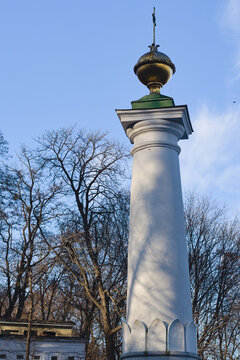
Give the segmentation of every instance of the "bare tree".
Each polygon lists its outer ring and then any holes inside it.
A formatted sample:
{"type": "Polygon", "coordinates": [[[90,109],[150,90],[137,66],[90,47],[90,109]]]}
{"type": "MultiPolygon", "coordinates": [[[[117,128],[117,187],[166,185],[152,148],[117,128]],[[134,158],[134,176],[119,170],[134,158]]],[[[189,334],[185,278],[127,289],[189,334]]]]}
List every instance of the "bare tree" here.
{"type": "Polygon", "coordinates": [[[49,133],[39,140],[39,152],[41,156],[40,161],[48,165],[50,170],[54,173],[55,178],[63,181],[65,193],[65,205],[68,209],[69,215],[66,222],[62,224],[62,234],[53,247],[53,239],[46,241],[56,255],[60,257],[63,264],[83,290],[85,295],[91,303],[92,315],[96,307],[100,319],[99,328],[103,330],[106,349],[106,359],[116,359],[115,334],[121,328],[120,317],[124,312],[126,272],[126,244],[128,224],[128,199],[120,194],[119,190],[124,174],[123,162],[127,157],[125,150],[118,143],[108,140],[105,134],[95,133],[85,133],[71,128],[49,133]],[[58,243],[60,248],[55,247],[58,243]],[[113,317],[113,313],[118,315],[113,317]]]}
{"type": "Polygon", "coordinates": [[[240,293],[240,278],[239,274],[240,262],[240,225],[237,219],[230,220],[226,213],[225,209],[219,207],[207,197],[201,197],[191,192],[186,198],[185,211],[187,237],[189,252],[189,265],[190,271],[193,313],[195,321],[198,326],[198,348],[202,359],[219,359],[223,360],[239,358],[240,334],[239,303],[240,293]]]}
{"type": "MultiPolygon", "coordinates": [[[[127,242],[128,232],[129,195],[124,189],[126,152],[119,144],[109,140],[105,134],[84,132],[70,128],[48,133],[38,141],[38,149],[33,151],[25,149],[20,153],[18,166],[0,166],[0,190],[2,197],[0,204],[0,248],[2,256],[0,260],[0,316],[22,318],[29,314],[29,325],[34,318],[45,320],[55,319],[76,321],[76,334],[89,339],[87,351],[88,360],[107,359],[116,359],[120,357],[121,347],[121,317],[125,315],[126,297],[127,242]]],[[[189,265],[194,319],[198,327],[198,348],[202,359],[223,360],[240,359],[240,322],[239,318],[240,302],[240,229],[238,219],[230,219],[223,208],[218,207],[213,201],[195,194],[188,194],[185,203],[185,214],[187,238],[189,254],[189,265]]],[[[6,154],[7,145],[0,132],[0,155],[6,154]]]]}
{"type": "Polygon", "coordinates": [[[63,321],[71,319],[72,315],[70,302],[67,302],[67,298],[66,294],[62,290],[63,284],[62,284],[65,271],[63,267],[59,263],[55,257],[49,257],[34,267],[34,285],[35,283],[34,292],[35,305],[34,308],[34,317],[41,320],[59,320],[63,321]]]}
{"type": "Polygon", "coordinates": [[[5,294],[4,306],[0,309],[2,310],[1,316],[8,318],[14,317],[21,318],[24,311],[24,305],[28,295],[29,281],[29,273],[31,269],[49,256],[49,250],[42,241],[42,233],[48,232],[50,221],[56,218],[56,203],[53,202],[60,190],[61,185],[57,185],[51,180],[51,186],[45,183],[46,174],[42,166],[36,164],[35,157],[29,150],[23,149],[19,157],[19,163],[18,167],[7,167],[2,178],[2,187],[5,199],[4,208],[0,215],[0,248],[2,255],[0,262],[1,277],[1,281],[5,294]]]}

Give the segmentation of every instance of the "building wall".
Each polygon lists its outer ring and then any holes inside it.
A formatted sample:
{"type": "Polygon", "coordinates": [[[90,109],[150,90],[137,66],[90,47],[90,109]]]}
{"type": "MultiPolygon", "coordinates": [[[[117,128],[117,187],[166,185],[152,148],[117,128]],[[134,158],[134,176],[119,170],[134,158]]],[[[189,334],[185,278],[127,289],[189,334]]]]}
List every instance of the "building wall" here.
{"type": "MultiPolygon", "coordinates": [[[[85,360],[85,341],[80,339],[73,338],[57,339],[53,339],[45,338],[43,339],[35,339],[31,341],[31,356],[33,360],[85,360]]],[[[0,360],[20,360],[25,358],[26,348],[26,339],[17,339],[13,337],[6,336],[0,338],[0,360]]]]}
{"type": "MultiPolygon", "coordinates": [[[[72,335],[72,325],[70,326],[65,325],[61,324],[60,325],[48,324],[35,324],[33,323],[31,327],[31,331],[36,331],[38,336],[40,336],[44,335],[44,332],[53,332],[57,335],[55,336],[71,337],[72,335]]],[[[7,331],[13,334],[22,335],[24,335],[24,331],[26,331],[27,330],[28,324],[23,322],[19,323],[9,322],[10,323],[4,322],[0,323],[0,334],[5,334],[3,333],[7,331]]]]}

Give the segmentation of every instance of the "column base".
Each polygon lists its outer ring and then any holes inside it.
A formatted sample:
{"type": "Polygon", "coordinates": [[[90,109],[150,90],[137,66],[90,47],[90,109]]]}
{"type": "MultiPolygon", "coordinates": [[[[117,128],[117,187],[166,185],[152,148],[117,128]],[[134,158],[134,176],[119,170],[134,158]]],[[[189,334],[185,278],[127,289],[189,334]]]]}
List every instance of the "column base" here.
{"type": "Polygon", "coordinates": [[[134,360],[140,360],[138,359],[145,360],[201,360],[200,356],[194,353],[184,352],[176,352],[172,351],[166,352],[158,352],[152,351],[146,352],[148,351],[144,352],[132,352],[126,353],[121,356],[121,360],[125,360],[129,359],[134,360]]]}

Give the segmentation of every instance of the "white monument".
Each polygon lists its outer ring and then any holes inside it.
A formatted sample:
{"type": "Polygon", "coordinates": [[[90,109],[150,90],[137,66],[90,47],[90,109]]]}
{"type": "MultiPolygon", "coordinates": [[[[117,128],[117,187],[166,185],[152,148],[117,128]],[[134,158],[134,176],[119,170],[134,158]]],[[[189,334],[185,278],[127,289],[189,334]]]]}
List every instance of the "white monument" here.
{"type": "MultiPolygon", "coordinates": [[[[129,139],[134,146],[132,150],[133,160],[130,218],[130,227],[128,257],[128,276],[127,317],[124,326],[124,345],[122,359],[171,360],[180,358],[184,360],[199,359],[196,347],[196,328],[193,322],[185,231],[179,161],[180,148],[178,144],[179,140],[188,138],[192,131],[187,106],[175,106],[173,99],[160,94],[160,89],[170,78],[176,68],[168,56],[158,51],[154,40],[149,52],[143,55],[135,66],[134,70],[140,81],[150,89],[150,94],[137,101],[132,102],[132,110],[116,110],[122,125],[129,139]]],[[[155,17],[153,13],[154,27],[155,32],[155,17]]]]}

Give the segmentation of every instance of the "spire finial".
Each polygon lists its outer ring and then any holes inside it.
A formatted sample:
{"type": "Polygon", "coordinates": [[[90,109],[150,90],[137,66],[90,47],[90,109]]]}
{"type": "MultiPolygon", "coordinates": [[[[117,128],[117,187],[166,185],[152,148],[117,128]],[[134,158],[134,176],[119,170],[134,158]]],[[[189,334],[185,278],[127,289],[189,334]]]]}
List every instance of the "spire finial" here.
{"type": "Polygon", "coordinates": [[[134,67],[134,71],[137,76],[141,82],[149,88],[151,94],[159,94],[161,87],[168,82],[172,75],[176,71],[175,66],[167,55],[161,52],[158,52],[159,45],[155,45],[155,30],[156,26],[155,7],[153,7],[152,19],[153,23],[153,43],[150,47],[150,51],[145,54],[141,56],[137,63],[134,67]]]}
{"type": "Polygon", "coordinates": [[[151,44],[155,46],[155,34],[156,22],[155,11],[155,7],[153,7],[152,19],[153,21],[153,44],[151,44]]]}
{"type": "Polygon", "coordinates": [[[153,42],[151,46],[149,46],[150,50],[153,51],[157,51],[157,49],[159,46],[160,45],[155,45],[155,36],[156,22],[155,11],[155,7],[153,7],[152,19],[153,23],[153,42]]]}

